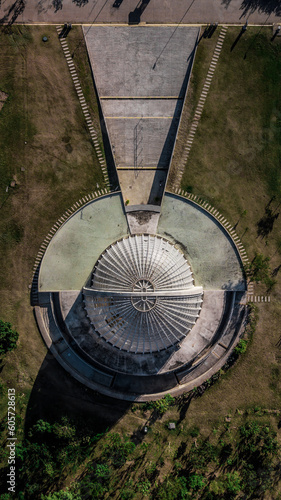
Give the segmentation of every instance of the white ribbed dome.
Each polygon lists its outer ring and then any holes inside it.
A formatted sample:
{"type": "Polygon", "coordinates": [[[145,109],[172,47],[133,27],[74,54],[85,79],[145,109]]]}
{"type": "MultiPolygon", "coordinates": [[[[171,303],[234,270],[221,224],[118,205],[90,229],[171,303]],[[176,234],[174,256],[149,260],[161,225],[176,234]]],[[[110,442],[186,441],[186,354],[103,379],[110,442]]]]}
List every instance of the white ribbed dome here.
{"type": "Polygon", "coordinates": [[[103,339],[118,348],[135,353],[144,353],[157,351],[168,348],[183,339],[193,326],[199,314],[201,307],[203,291],[201,287],[194,287],[192,273],[184,255],[174,245],[160,237],[148,235],[134,235],[117,242],[108,248],[99,259],[94,269],[91,288],[84,288],[84,298],[87,314],[93,326],[103,339]]]}

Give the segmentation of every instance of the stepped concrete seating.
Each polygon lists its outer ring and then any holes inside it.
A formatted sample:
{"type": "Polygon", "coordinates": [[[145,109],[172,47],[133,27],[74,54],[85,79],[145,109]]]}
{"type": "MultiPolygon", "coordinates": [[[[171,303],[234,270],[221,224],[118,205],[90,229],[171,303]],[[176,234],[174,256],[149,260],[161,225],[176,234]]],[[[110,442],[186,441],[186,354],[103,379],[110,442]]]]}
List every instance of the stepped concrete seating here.
{"type": "Polygon", "coordinates": [[[50,303],[45,307],[35,307],[35,315],[38,326],[47,345],[52,353],[64,368],[79,380],[92,388],[97,388],[92,386],[89,382],[100,384],[106,387],[110,387],[113,379],[113,376],[99,370],[89,364],[70,347],[66,341],[63,332],[61,332],[58,326],[54,312],[54,307],[52,298],[52,294],[50,294],[50,303]]]}

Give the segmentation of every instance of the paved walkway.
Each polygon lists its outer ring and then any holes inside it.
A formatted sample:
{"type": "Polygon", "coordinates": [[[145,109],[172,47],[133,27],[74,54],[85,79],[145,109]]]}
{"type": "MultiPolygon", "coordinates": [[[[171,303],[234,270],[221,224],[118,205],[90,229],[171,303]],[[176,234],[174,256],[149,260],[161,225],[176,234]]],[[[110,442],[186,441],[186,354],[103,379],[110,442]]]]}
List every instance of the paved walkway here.
{"type": "Polygon", "coordinates": [[[181,160],[174,170],[175,172],[175,179],[173,183],[173,190],[180,188],[181,184],[182,177],[185,170],[186,165],[200,119],[203,111],[205,102],[207,98],[210,87],[217,63],[219,59],[220,53],[222,49],[224,39],[227,31],[227,27],[222,27],[221,29],[211,62],[209,68],[201,93],[201,95],[196,108],[192,123],[181,160]]]}
{"type": "Polygon", "coordinates": [[[81,23],[128,23],[128,19],[148,23],[158,23],[162,24],[173,23],[201,24],[214,22],[235,24],[243,23],[247,18],[250,24],[276,23],[280,22],[281,8],[280,2],[276,0],[269,2],[265,0],[133,0],[120,0],[120,8],[113,7],[114,0],[7,0],[1,0],[0,5],[0,22],[39,23],[60,23],[64,22],[81,23]]]}

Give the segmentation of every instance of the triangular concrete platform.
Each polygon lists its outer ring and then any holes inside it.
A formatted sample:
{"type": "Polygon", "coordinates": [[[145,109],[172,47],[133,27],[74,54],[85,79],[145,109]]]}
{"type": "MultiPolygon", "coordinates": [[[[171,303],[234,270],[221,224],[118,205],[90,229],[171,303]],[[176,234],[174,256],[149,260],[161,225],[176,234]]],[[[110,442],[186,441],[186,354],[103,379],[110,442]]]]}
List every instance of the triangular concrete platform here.
{"type": "Polygon", "coordinates": [[[83,28],[90,60],[117,171],[124,201],[128,205],[160,205],[165,185],[191,69],[199,32],[199,28],[182,26],[175,27],[167,26],[93,26],[83,28]]]}

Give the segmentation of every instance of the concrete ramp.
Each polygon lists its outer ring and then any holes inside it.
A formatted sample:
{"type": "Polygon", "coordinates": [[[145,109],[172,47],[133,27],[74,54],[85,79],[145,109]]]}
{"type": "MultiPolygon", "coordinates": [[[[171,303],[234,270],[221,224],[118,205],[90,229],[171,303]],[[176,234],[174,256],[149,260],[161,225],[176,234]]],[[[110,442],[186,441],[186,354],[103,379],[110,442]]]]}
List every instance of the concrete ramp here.
{"type": "Polygon", "coordinates": [[[95,81],[105,121],[123,195],[126,206],[145,205],[160,205],[163,193],[191,69],[199,30],[195,27],[176,26],[93,26],[83,28],[87,47],[95,81]]]}

